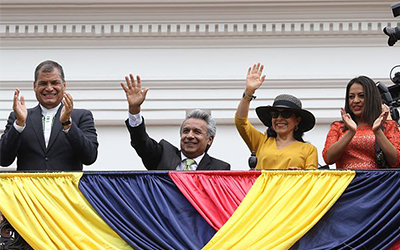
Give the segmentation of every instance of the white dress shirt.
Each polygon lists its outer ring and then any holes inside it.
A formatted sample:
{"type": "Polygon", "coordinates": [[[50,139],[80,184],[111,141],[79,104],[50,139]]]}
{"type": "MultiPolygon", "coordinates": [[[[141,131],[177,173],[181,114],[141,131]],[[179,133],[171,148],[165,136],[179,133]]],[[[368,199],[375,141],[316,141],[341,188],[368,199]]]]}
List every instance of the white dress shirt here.
{"type": "MultiPolygon", "coordinates": [[[[50,109],[45,108],[45,107],[40,104],[40,105],[42,112],[42,117],[44,117],[44,128],[43,126],[44,137],[46,146],[47,148],[48,144],[50,138],[52,125],[53,125],[53,121],[56,114],[61,104],[61,102],[58,106],[50,109]]],[[[16,122],[15,120],[13,125],[16,130],[20,133],[22,133],[25,128],[25,126],[20,126],[16,124],[16,122]]],[[[68,133],[69,129],[65,130],[62,130],[66,133],[68,133]]]]}

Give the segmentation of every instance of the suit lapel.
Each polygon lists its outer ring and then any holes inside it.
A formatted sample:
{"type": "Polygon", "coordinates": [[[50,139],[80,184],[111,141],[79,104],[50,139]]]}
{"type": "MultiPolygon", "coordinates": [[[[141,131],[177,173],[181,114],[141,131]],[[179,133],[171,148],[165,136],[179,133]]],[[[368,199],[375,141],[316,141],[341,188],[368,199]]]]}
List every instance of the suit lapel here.
{"type": "Polygon", "coordinates": [[[50,136],[48,145],[47,150],[49,150],[56,140],[59,134],[62,130],[62,126],[60,120],[60,115],[63,105],[60,105],[60,106],[53,121],[53,123],[50,136]]]}
{"type": "Polygon", "coordinates": [[[28,119],[30,119],[32,126],[37,138],[39,143],[42,148],[43,151],[47,150],[46,149],[44,137],[43,127],[42,116],[42,111],[39,105],[36,106],[36,107],[32,109],[28,116],[28,119]]]}
{"type": "Polygon", "coordinates": [[[211,160],[208,154],[206,152],[205,154],[197,168],[197,170],[209,170],[210,168],[210,166],[209,166],[211,162],[211,160]]]}
{"type": "Polygon", "coordinates": [[[167,167],[167,170],[176,170],[176,167],[180,164],[181,160],[181,153],[177,148],[176,152],[176,156],[175,157],[171,157],[171,158],[167,167]]]}

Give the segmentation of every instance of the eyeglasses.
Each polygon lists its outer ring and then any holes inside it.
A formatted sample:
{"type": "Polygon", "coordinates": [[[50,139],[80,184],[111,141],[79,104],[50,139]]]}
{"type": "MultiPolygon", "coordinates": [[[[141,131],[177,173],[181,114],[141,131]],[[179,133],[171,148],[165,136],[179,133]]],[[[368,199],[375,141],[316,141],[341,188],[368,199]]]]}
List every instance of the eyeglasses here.
{"type": "Polygon", "coordinates": [[[287,119],[291,117],[294,113],[293,111],[287,110],[280,111],[278,110],[273,110],[270,112],[270,116],[273,118],[278,118],[280,116],[285,119],[287,119]]]}

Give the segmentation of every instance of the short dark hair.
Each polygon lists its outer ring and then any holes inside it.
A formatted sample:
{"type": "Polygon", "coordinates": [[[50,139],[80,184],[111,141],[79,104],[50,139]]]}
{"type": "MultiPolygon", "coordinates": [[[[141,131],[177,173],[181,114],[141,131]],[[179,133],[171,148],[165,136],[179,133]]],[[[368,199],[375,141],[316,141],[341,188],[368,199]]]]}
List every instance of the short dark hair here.
{"type": "Polygon", "coordinates": [[[54,68],[58,69],[59,72],[63,83],[65,82],[65,77],[63,69],[61,65],[54,61],[50,60],[48,60],[41,62],[36,68],[34,74],[34,82],[36,83],[37,80],[40,72],[44,72],[49,73],[53,72],[54,68]]]}
{"type": "MultiPolygon", "coordinates": [[[[304,132],[302,128],[299,125],[296,130],[293,131],[293,136],[296,140],[302,142],[306,142],[303,139],[304,132]]],[[[277,134],[275,130],[273,130],[272,126],[267,128],[267,135],[268,137],[272,137],[276,138],[277,136],[277,134]]],[[[294,111],[294,115],[297,117],[299,117],[298,114],[297,115],[294,111]]]]}
{"type": "Polygon", "coordinates": [[[349,113],[353,121],[357,123],[355,117],[354,113],[350,110],[349,103],[349,92],[352,85],[356,83],[363,85],[364,95],[364,109],[361,117],[362,121],[367,123],[368,125],[372,126],[375,120],[381,115],[382,111],[382,101],[380,93],[374,81],[370,78],[366,76],[360,76],[355,78],[351,79],[346,88],[345,103],[345,109],[346,113],[349,113]]]}

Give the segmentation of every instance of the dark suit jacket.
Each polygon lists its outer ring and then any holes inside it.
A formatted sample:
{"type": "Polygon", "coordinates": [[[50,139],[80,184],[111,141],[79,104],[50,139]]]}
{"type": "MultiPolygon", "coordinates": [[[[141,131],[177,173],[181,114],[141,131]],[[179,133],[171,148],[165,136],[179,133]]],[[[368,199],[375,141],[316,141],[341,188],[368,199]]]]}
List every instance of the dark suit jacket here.
{"type": "MultiPolygon", "coordinates": [[[[158,143],[147,134],[145,129],[144,118],[142,124],[137,127],[130,127],[128,119],[125,122],[131,137],[131,144],[143,161],[145,167],[149,170],[175,170],[182,160],[180,150],[165,140],[162,140],[158,143]]],[[[206,152],[196,170],[230,170],[230,164],[212,157],[210,157],[206,152]]]]}
{"type": "Polygon", "coordinates": [[[10,166],[17,156],[17,170],[45,170],[68,171],[82,171],[82,164],[89,165],[95,162],[97,155],[98,142],[92,114],[90,111],[82,109],[73,109],[71,115],[72,125],[68,133],[62,132],[63,128],[60,122],[60,113],[63,105],[61,105],[54,119],[51,134],[47,149],[45,144],[42,121],[42,112],[40,105],[28,110],[28,114],[25,128],[21,134],[14,128],[13,124],[16,119],[15,113],[11,112],[3,135],[0,140],[0,166],[10,166]]]}

